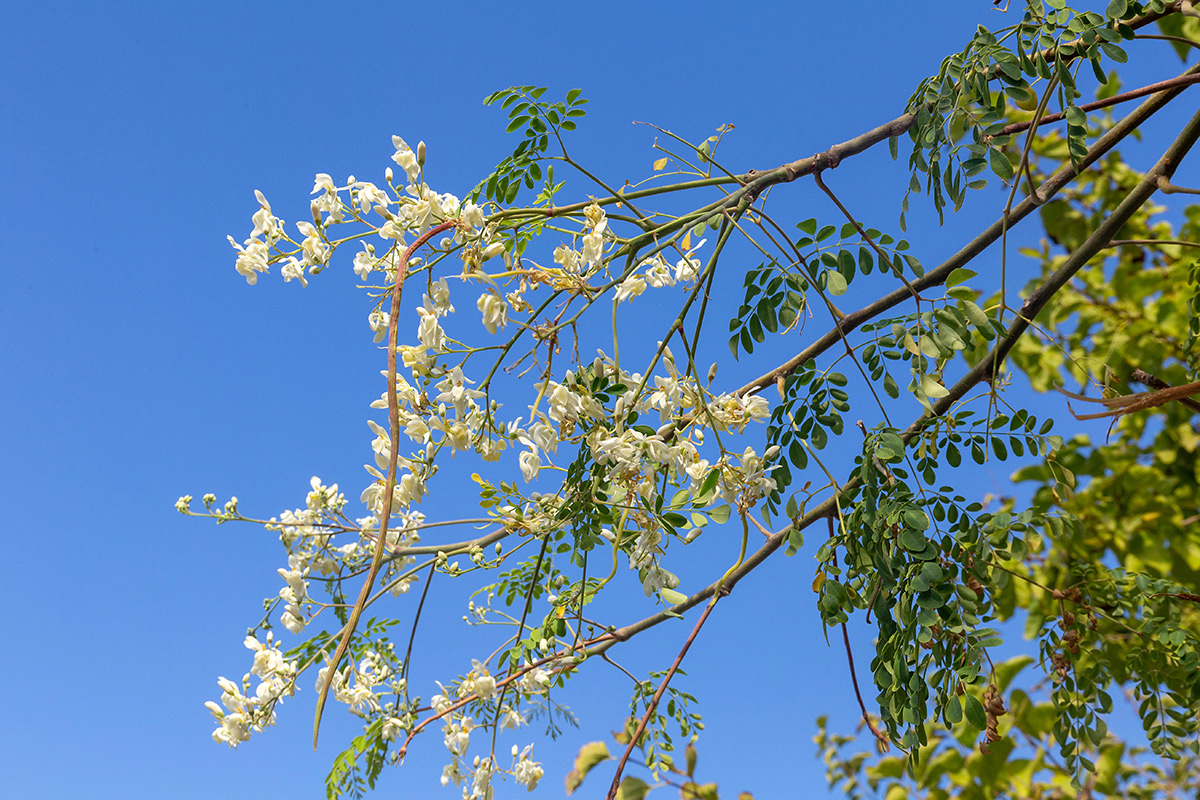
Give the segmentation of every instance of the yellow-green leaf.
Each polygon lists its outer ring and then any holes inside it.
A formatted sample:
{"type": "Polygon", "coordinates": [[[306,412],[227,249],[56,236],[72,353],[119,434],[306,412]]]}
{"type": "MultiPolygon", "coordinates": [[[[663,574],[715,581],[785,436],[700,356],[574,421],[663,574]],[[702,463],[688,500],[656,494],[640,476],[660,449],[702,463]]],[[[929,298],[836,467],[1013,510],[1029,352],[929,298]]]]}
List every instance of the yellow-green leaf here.
{"type": "Polygon", "coordinates": [[[574,762],[574,767],[566,778],[566,794],[570,795],[579,787],[590,770],[600,763],[611,758],[605,742],[591,742],[581,747],[574,762]]]}
{"type": "Polygon", "coordinates": [[[717,783],[712,783],[700,785],[693,782],[688,782],[681,786],[680,791],[681,800],[718,800],[717,783]]]}
{"type": "Polygon", "coordinates": [[[623,779],[616,795],[615,800],[643,800],[651,787],[644,781],[634,776],[630,776],[623,779]]]}
{"type": "Polygon", "coordinates": [[[939,382],[935,376],[929,374],[921,375],[921,390],[930,398],[939,398],[947,396],[950,392],[939,382]]]}

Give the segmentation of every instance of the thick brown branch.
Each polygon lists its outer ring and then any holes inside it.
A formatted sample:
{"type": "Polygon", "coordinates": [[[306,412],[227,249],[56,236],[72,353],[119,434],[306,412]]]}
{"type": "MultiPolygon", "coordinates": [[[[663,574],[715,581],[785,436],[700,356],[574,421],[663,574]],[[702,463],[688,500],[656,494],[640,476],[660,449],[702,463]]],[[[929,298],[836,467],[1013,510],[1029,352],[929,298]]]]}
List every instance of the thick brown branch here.
{"type": "Polygon", "coordinates": [[[948,395],[937,400],[929,411],[907,429],[903,436],[906,440],[917,434],[929,420],[944,413],[975,386],[994,377],[991,370],[1003,362],[1010,350],[1053,296],[1092,258],[1106,248],[1117,233],[1157,190],[1159,177],[1170,177],[1200,136],[1200,112],[1196,112],[1160,159],[1116,208],[1046,281],[1036,288],[1025,301],[1007,331],[989,354],[949,389],[948,395]]]}
{"type": "MultiPolygon", "coordinates": [[[[911,296],[908,287],[895,290],[869,305],[847,315],[838,322],[838,329],[829,331],[794,357],[738,389],[735,394],[742,395],[755,393],[786,377],[842,340],[843,335],[907,300],[911,296]]],[[[1038,188],[1043,201],[1052,197],[1085,169],[1095,163],[1154,114],[1181,93],[1185,86],[1154,94],[1097,140],[1077,166],[1067,164],[1057,171],[1038,188]]],[[[942,264],[913,281],[912,285],[919,291],[942,284],[953,270],[966,265],[1002,236],[1006,220],[999,219],[942,264]]],[[[1014,206],[1008,217],[1007,225],[1010,229],[1038,208],[1039,203],[1027,198],[1014,206]]],[[[1200,75],[1200,64],[1186,70],[1185,75],[1200,75]]]]}

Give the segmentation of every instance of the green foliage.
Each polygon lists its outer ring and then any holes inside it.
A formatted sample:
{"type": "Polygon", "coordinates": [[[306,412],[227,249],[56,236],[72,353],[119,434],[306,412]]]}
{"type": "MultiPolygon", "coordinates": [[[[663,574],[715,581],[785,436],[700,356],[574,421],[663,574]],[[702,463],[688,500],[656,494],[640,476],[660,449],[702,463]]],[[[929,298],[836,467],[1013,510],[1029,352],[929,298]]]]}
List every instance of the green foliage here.
{"type": "MultiPolygon", "coordinates": [[[[581,89],[570,89],[564,100],[552,103],[540,101],[547,87],[519,86],[494,92],[483,101],[485,105],[500,104],[501,109],[507,110],[509,122],[505,133],[514,133],[523,130],[523,138],[512,154],[501,162],[493,173],[473,190],[472,196],[478,198],[482,193],[487,199],[506,204],[512,204],[523,186],[531,190],[543,176],[540,162],[548,151],[552,138],[562,145],[561,133],[575,130],[577,118],[585,117],[588,100],[581,97],[581,89]]],[[[538,201],[548,203],[561,184],[554,184],[552,169],[547,171],[547,185],[538,201]]]]}

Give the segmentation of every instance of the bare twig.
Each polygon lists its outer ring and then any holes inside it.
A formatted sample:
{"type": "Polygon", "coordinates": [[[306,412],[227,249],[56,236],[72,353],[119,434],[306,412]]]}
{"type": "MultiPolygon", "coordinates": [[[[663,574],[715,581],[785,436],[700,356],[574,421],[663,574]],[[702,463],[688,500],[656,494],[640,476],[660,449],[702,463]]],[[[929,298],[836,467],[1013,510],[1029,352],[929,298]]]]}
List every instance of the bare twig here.
{"type": "Polygon", "coordinates": [[[617,765],[616,772],[605,800],[614,800],[619,788],[622,773],[631,753],[645,729],[670,681],[678,669],[683,659],[715,605],[715,601],[706,607],[698,619],[691,633],[672,664],[648,706],[617,765]]]}

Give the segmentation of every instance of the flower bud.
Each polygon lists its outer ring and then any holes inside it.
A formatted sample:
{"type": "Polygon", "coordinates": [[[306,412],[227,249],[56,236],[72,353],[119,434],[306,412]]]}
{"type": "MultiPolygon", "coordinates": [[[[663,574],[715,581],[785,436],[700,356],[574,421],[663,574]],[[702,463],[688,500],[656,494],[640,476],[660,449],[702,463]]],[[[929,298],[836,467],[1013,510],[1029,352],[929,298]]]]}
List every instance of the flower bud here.
{"type": "Polygon", "coordinates": [[[321,212],[316,201],[315,200],[310,203],[310,210],[314,224],[319,228],[322,226],[321,212]]]}
{"type": "Polygon", "coordinates": [[[388,184],[391,184],[393,181],[393,171],[391,167],[387,167],[385,170],[385,179],[388,184]]]}
{"type": "Polygon", "coordinates": [[[481,260],[486,261],[505,251],[505,245],[501,242],[494,242],[486,247],[481,254],[481,260]]]}
{"type": "Polygon", "coordinates": [[[426,146],[424,141],[420,141],[417,148],[417,165],[423,168],[426,158],[426,146]]]}

